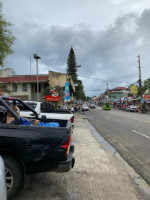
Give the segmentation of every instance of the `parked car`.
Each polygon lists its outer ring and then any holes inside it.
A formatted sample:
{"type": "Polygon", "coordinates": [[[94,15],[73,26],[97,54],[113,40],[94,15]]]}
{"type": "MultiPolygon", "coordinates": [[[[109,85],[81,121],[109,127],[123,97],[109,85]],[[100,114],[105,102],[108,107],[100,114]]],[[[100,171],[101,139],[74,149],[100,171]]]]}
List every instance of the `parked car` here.
{"type": "Polygon", "coordinates": [[[106,102],[104,104],[103,102],[102,110],[111,110],[111,106],[110,103],[106,102]]]}
{"type": "Polygon", "coordinates": [[[127,111],[132,112],[138,112],[138,107],[135,105],[128,105],[130,106],[126,106],[126,113],[127,111]]]}
{"type": "Polygon", "coordinates": [[[27,174],[32,174],[51,171],[62,172],[66,172],[74,167],[75,159],[73,155],[74,151],[74,147],[71,143],[72,128],[70,120],[51,119],[47,119],[43,117],[39,118],[37,112],[30,107],[19,99],[15,98],[0,97],[0,104],[7,110],[7,114],[11,115],[14,120],[11,124],[0,122],[0,154],[4,160],[6,172],[7,194],[9,199],[16,195],[20,188],[23,184],[24,180],[24,176],[27,174]],[[24,119],[18,115],[16,113],[6,102],[6,100],[12,101],[16,101],[24,106],[28,110],[34,115],[29,120],[24,119]],[[57,127],[47,127],[43,124],[51,125],[55,123],[60,125],[57,127]],[[40,126],[36,122],[40,122],[40,126]]]}
{"type": "Polygon", "coordinates": [[[97,106],[93,103],[91,103],[90,106],[91,110],[92,108],[95,109],[96,107],[97,106]]]}
{"type": "Polygon", "coordinates": [[[88,105],[84,104],[82,106],[82,111],[89,111],[89,109],[88,105]]]}
{"type": "MultiPolygon", "coordinates": [[[[31,108],[37,112],[39,118],[41,118],[43,116],[47,119],[57,119],[66,120],[70,120],[73,126],[74,118],[74,114],[69,111],[66,109],[55,109],[50,103],[46,102],[29,101],[24,101],[24,103],[31,107],[31,108]]],[[[17,107],[18,106],[20,110],[20,114],[22,117],[31,118],[33,115],[33,113],[28,110],[25,106],[19,103],[17,103],[17,107]]]]}
{"type": "MultiPolygon", "coordinates": [[[[0,200],[6,200],[7,198],[6,185],[5,170],[4,163],[2,158],[0,155],[0,200]]],[[[7,176],[7,173],[6,174],[7,176]]]]}

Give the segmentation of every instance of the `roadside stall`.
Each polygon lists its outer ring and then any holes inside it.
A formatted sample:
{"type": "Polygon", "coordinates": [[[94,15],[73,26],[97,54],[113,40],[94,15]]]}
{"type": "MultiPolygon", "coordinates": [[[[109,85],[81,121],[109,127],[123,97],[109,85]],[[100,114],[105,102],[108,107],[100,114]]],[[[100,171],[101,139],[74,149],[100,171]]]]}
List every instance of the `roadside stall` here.
{"type": "Polygon", "coordinates": [[[143,97],[145,104],[145,106],[148,112],[150,111],[150,95],[144,95],[143,97]]]}

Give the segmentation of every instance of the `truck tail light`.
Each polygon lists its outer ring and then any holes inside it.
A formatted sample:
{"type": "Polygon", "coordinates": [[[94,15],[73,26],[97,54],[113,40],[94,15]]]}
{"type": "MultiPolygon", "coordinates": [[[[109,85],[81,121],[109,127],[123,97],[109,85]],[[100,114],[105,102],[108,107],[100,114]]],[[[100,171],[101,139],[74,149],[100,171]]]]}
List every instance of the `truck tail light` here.
{"type": "Polygon", "coordinates": [[[64,143],[61,147],[64,149],[65,149],[65,155],[67,156],[69,152],[70,145],[71,139],[71,134],[68,138],[68,141],[64,143]]]}
{"type": "Polygon", "coordinates": [[[70,121],[71,121],[72,124],[74,121],[74,117],[75,116],[71,117],[70,121]]]}

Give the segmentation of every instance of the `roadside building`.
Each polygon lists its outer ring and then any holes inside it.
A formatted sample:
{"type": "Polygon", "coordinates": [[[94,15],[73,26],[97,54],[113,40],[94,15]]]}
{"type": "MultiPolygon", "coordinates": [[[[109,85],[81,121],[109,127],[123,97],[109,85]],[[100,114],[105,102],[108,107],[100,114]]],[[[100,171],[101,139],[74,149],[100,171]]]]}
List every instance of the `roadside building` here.
{"type": "MultiPolygon", "coordinates": [[[[69,82],[70,95],[71,99],[70,97],[70,102],[74,102],[76,101],[75,94],[75,85],[73,81],[71,76],[67,74],[63,73],[56,72],[52,71],[49,71],[49,83],[50,87],[55,88],[53,87],[59,86],[64,89],[63,90],[64,92],[65,88],[65,83],[68,82],[69,82]]],[[[64,104],[64,100],[62,97],[61,99],[58,103],[58,106],[62,106],[64,104]]]]}
{"type": "Polygon", "coordinates": [[[92,102],[96,104],[97,106],[100,99],[100,97],[95,96],[92,98],[92,102]]]}
{"type": "MultiPolygon", "coordinates": [[[[6,96],[10,96],[22,99],[23,100],[31,100],[36,101],[37,99],[37,75],[12,75],[11,73],[11,69],[7,68],[7,69],[0,70],[0,95],[6,96]]],[[[71,76],[64,73],[55,72],[50,70],[48,74],[40,74],[38,75],[39,89],[39,99],[40,101],[44,99],[45,97],[45,91],[47,91],[47,88],[56,88],[54,87],[59,86],[62,88],[63,92],[61,100],[58,102],[57,106],[62,106],[64,103],[64,95],[65,83],[67,82],[71,83],[69,85],[71,100],[70,98],[71,103],[75,101],[75,88],[74,83],[71,76]]]]}
{"type": "Polygon", "coordinates": [[[130,93],[130,89],[126,87],[117,87],[110,90],[107,90],[107,94],[106,94],[108,102],[109,102],[116,107],[121,108],[123,104],[125,104],[126,101],[129,93],[130,93]]]}
{"type": "MultiPolygon", "coordinates": [[[[1,71],[0,76],[1,74],[0,81],[0,87],[1,95],[8,96],[10,96],[22,99],[23,100],[37,100],[37,76],[35,75],[10,75],[10,70],[4,71],[6,70],[0,70],[1,71]],[[8,73],[5,73],[6,72],[8,73]]],[[[49,75],[47,74],[43,74],[38,76],[39,84],[39,99],[41,100],[43,95],[43,91],[47,88],[49,83],[48,81],[49,75]]]]}

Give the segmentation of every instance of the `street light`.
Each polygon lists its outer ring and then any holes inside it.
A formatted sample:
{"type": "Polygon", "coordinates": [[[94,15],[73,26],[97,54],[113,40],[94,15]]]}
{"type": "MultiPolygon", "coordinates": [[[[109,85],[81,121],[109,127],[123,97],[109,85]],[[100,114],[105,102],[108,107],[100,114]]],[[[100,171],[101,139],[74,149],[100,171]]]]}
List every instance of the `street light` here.
{"type": "Polygon", "coordinates": [[[37,82],[37,101],[39,101],[39,86],[38,73],[38,59],[40,59],[42,58],[37,55],[38,54],[33,54],[33,56],[36,60],[36,68],[37,82]]]}

